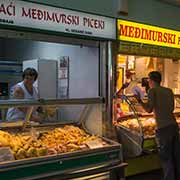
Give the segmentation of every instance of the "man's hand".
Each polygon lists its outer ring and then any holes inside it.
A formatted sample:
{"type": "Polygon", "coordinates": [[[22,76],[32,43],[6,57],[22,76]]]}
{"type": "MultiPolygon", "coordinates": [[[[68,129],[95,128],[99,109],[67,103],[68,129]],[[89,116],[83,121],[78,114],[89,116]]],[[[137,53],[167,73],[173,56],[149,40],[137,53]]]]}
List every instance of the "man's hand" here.
{"type": "Polygon", "coordinates": [[[134,93],[134,96],[138,102],[139,103],[141,103],[142,102],[140,93],[139,93],[137,90],[135,95],[134,93]]]}
{"type": "Polygon", "coordinates": [[[32,121],[39,122],[43,119],[39,116],[37,115],[35,115],[33,114],[30,120],[32,121]]]}

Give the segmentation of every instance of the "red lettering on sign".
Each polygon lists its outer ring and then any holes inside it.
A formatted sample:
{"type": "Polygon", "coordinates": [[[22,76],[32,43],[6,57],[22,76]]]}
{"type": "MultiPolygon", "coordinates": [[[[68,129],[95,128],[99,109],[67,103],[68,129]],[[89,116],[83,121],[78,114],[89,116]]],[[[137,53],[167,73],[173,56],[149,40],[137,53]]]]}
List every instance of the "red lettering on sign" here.
{"type": "Polygon", "coordinates": [[[173,44],[176,44],[176,35],[174,33],[173,38],[173,44]]]}
{"type": "Polygon", "coordinates": [[[144,28],[137,27],[131,26],[120,24],[119,27],[119,33],[118,31],[119,36],[123,36],[128,37],[135,38],[139,39],[138,38],[146,40],[154,41],[165,43],[175,44],[176,42],[176,35],[174,34],[169,34],[171,33],[157,31],[144,28]]]}
{"type": "Polygon", "coordinates": [[[136,26],[135,31],[135,36],[133,37],[138,38],[140,37],[140,28],[137,28],[136,26]]]}
{"type": "Polygon", "coordinates": [[[42,20],[43,18],[43,11],[39,10],[37,10],[37,16],[38,20],[42,20]]]}
{"type": "Polygon", "coordinates": [[[33,8],[25,9],[23,6],[22,9],[22,17],[35,19],[36,20],[40,20],[53,22],[66,24],[71,25],[69,24],[75,25],[79,25],[79,16],[72,15],[68,15],[59,13],[46,11],[41,11],[43,10],[33,8]]]}
{"type": "Polygon", "coordinates": [[[129,26],[129,35],[127,36],[131,37],[134,37],[134,27],[133,26],[129,26]]]}
{"type": "Polygon", "coordinates": [[[53,21],[54,22],[55,21],[54,14],[55,13],[51,13],[51,15],[47,10],[46,15],[47,13],[47,21],[53,21]]]}
{"type": "Polygon", "coordinates": [[[162,32],[158,32],[158,42],[162,42],[162,34],[163,36],[162,32]]]}
{"type": "Polygon", "coordinates": [[[2,4],[4,3],[0,4],[0,15],[2,12],[2,14],[10,16],[15,16],[16,14],[15,4],[14,6],[12,2],[10,4],[6,5],[2,4]]]}
{"type": "Polygon", "coordinates": [[[99,20],[91,18],[85,17],[83,19],[83,26],[84,26],[97,29],[104,29],[105,28],[105,24],[103,20],[99,20]]]}
{"type": "Polygon", "coordinates": [[[180,37],[178,37],[178,45],[180,45],[180,37]]]}
{"type": "Polygon", "coordinates": [[[6,10],[4,4],[1,4],[0,7],[0,13],[2,13],[6,15],[6,10]]]}
{"type": "Polygon", "coordinates": [[[167,43],[168,39],[168,33],[164,33],[163,38],[163,42],[166,43],[167,43]]]}
{"type": "Polygon", "coordinates": [[[32,17],[33,19],[37,19],[36,14],[37,16],[36,12],[37,14],[36,10],[37,11],[36,9],[32,9],[32,17]]]}
{"type": "Polygon", "coordinates": [[[29,8],[27,13],[24,7],[22,7],[22,17],[30,17],[31,19],[31,8],[30,10],[29,8]]]}
{"type": "Polygon", "coordinates": [[[168,43],[173,44],[175,44],[174,39],[174,35],[172,34],[168,34],[168,43]]]}
{"type": "Polygon", "coordinates": [[[122,36],[127,36],[128,26],[124,26],[121,24],[120,23],[120,28],[119,35],[122,36]]]}

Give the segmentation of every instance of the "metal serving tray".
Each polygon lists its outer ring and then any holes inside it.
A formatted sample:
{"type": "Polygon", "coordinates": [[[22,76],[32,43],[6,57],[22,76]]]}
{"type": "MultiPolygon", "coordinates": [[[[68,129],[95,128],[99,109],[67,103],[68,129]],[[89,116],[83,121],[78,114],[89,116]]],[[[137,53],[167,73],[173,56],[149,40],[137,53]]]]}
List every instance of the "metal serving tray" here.
{"type": "Polygon", "coordinates": [[[6,162],[0,163],[0,169],[1,179],[11,180],[34,179],[49,177],[53,176],[58,175],[62,176],[70,174],[75,178],[75,172],[79,170],[84,171],[88,168],[94,168],[98,171],[100,167],[102,172],[107,171],[110,167],[112,168],[118,166],[120,166],[122,162],[122,158],[121,147],[119,144],[103,138],[107,142],[111,145],[101,148],[84,150],[56,155],[42,157],[26,159],[22,160],[17,160],[10,162],[6,162]]]}
{"type": "MultiPolygon", "coordinates": [[[[69,177],[73,178],[77,176],[83,176],[83,174],[88,171],[89,174],[109,171],[111,169],[119,167],[124,166],[123,161],[122,153],[122,149],[120,144],[105,138],[101,137],[108,145],[101,148],[94,149],[80,150],[73,152],[64,153],[56,155],[47,156],[41,157],[31,158],[20,160],[8,161],[0,163],[0,169],[1,179],[10,180],[19,180],[26,179],[30,180],[55,176],[61,176],[61,180],[63,175],[65,178],[69,177]],[[80,170],[82,173],[78,173],[80,170]]],[[[44,132],[48,130],[66,125],[71,125],[69,124],[58,124],[48,124],[34,127],[37,131],[44,132]]],[[[16,128],[10,128],[10,132],[21,132],[21,127],[16,128]]],[[[26,128],[26,132],[25,130],[24,133],[29,132],[29,128],[26,128]]]]}

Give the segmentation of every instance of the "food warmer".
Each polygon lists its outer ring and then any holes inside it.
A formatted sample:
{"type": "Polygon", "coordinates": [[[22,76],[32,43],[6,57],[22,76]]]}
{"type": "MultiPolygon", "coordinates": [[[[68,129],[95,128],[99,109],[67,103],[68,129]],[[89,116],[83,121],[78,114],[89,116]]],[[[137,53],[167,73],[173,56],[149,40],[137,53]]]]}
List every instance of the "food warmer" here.
{"type": "Polygon", "coordinates": [[[6,180],[39,179],[79,179],[77,178],[86,179],[105,178],[114,180],[124,178],[124,168],[127,164],[123,163],[122,153],[122,149],[120,144],[113,141],[102,136],[101,130],[104,116],[104,103],[102,98],[90,98],[88,99],[69,99],[63,100],[51,99],[47,100],[43,99],[37,100],[8,100],[0,101],[1,110],[7,112],[9,108],[16,108],[23,109],[26,114],[25,118],[23,120],[19,119],[12,121],[6,120],[6,117],[2,117],[4,113],[1,114],[0,131],[0,149],[1,153],[0,158],[0,179],[6,180]],[[40,117],[40,120],[35,122],[31,120],[32,114],[35,114],[40,117]]]}
{"type": "MultiPolygon", "coordinates": [[[[119,98],[115,98],[114,100],[113,107],[114,107],[113,114],[113,122],[115,126],[117,133],[118,139],[121,143],[123,147],[124,153],[123,153],[126,159],[128,158],[135,157],[145,154],[148,154],[152,152],[156,152],[157,150],[155,136],[156,123],[152,113],[147,113],[143,110],[142,106],[138,103],[134,97],[135,96],[127,96],[123,95],[119,98]]],[[[179,119],[180,111],[180,95],[175,95],[175,108],[174,113],[179,126],[180,124],[180,117],[179,119]]],[[[145,97],[144,101],[148,100],[145,97]]]]}

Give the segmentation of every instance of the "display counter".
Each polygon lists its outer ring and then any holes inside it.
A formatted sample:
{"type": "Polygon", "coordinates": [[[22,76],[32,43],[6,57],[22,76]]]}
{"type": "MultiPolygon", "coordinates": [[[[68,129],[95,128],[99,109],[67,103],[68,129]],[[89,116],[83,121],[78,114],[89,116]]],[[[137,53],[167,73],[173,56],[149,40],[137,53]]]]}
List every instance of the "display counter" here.
{"type": "MultiPolygon", "coordinates": [[[[143,154],[154,152],[156,152],[157,148],[156,147],[155,137],[156,123],[152,112],[149,114],[144,111],[133,96],[124,96],[124,95],[120,98],[114,99],[114,117],[113,121],[116,128],[119,141],[123,144],[124,154],[126,158],[135,157],[139,156],[143,154]]],[[[180,127],[180,119],[179,114],[180,116],[179,100],[180,96],[179,95],[175,95],[175,108],[174,113],[178,124],[180,127]]]]}
{"type": "Polygon", "coordinates": [[[24,119],[11,120],[4,118],[1,118],[7,120],[0,122],[0,149],[1,153],[0,160],[0,167],[1,179],[12,180],[17,179],[36,179],[45,178],[49,179],[57,177],[59,179],[67,179],[83,177],[85,179],[89,177],[105,177],[109,179],[118,179],[118,177],[124,178],[124,168],[127,164],[123,163],[122,152],[121,145],[104,137],[97,133],[93,133],[92,129],[86,124],[96,124],[97,121],[103,117],[103,99],[99,98],[90,99],[46,100],[22,100],[0,101],[0,107],[8,112],[11,108],[16,108],[23,111],[26,114],[24,119]],[[40,117],[40,120],[35,122],[31,121],[31,117],[35,114],[40,117]],[[87,118],[90,123],[85,122],[87,118]],[[35,110],[40,109],[39,112],[35,110]],[[118,176],[116,173],[118,169],[118,176]],[[96,111],[93,110],[95,107],[96,111]]]}

